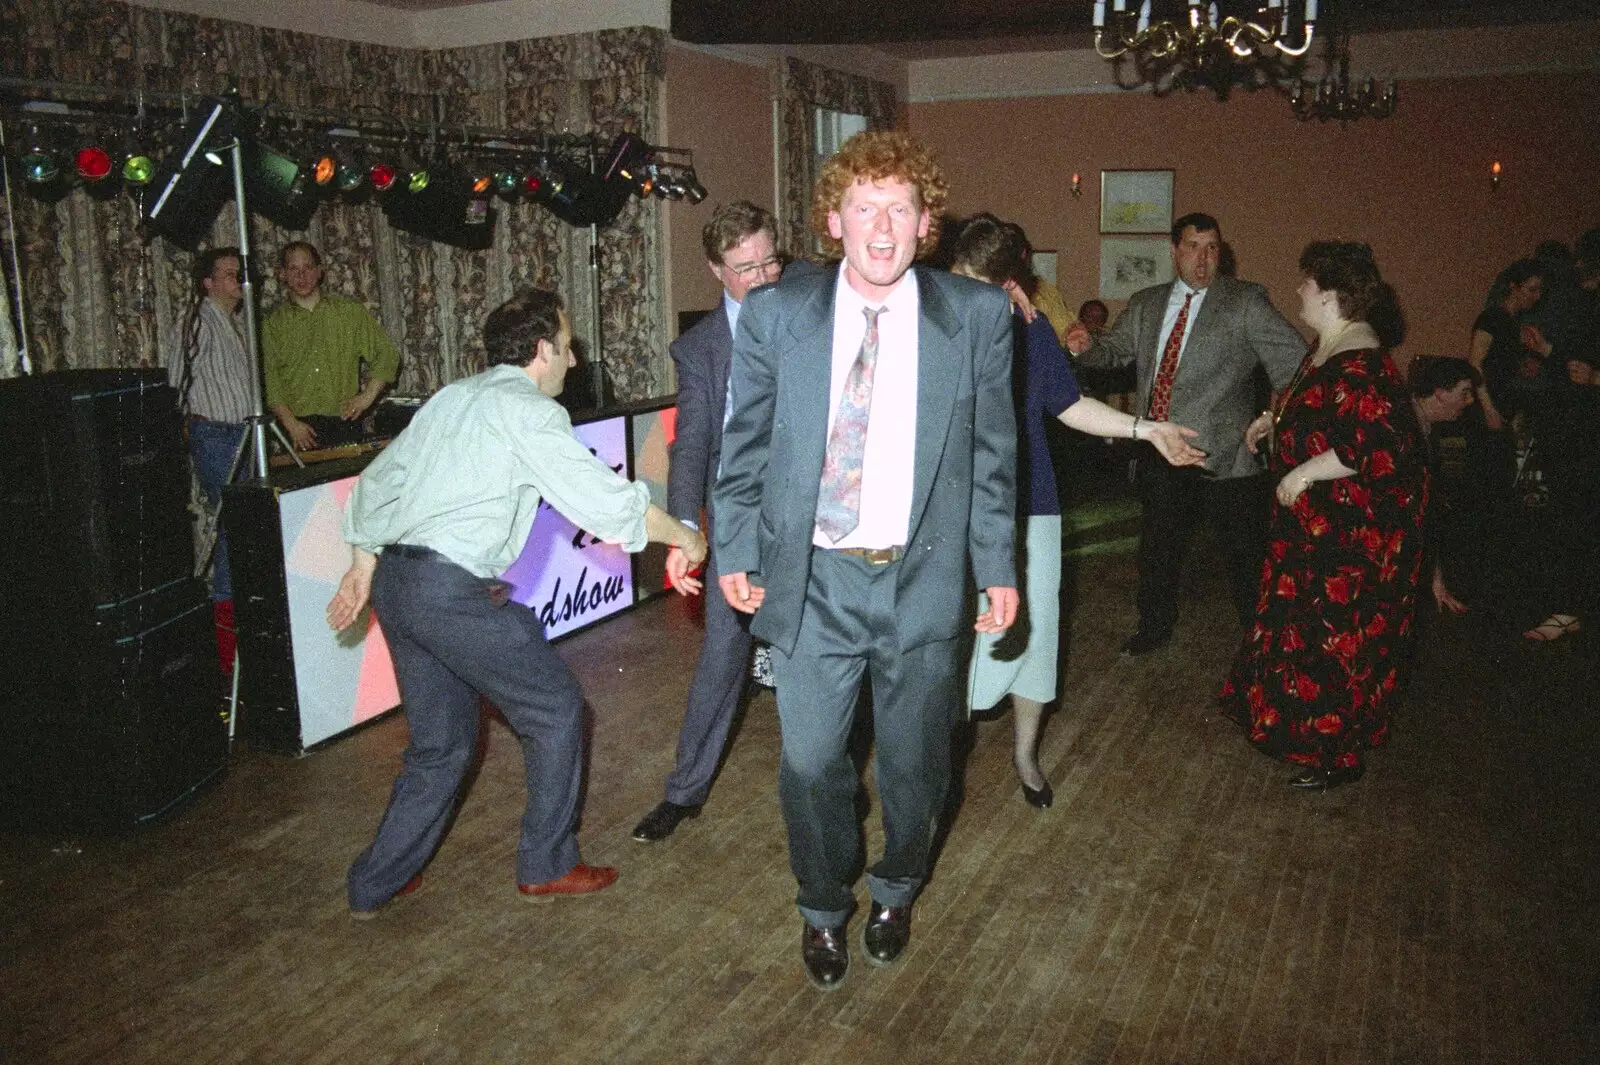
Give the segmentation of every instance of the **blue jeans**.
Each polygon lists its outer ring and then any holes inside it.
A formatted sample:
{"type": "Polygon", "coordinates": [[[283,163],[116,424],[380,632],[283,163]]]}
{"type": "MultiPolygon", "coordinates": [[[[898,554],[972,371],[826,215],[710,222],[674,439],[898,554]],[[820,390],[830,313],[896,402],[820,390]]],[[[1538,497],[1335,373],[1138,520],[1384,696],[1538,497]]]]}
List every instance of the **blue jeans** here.
{"type": "MultiPolygon", "coordinates": [[[[220,504],[222,487],[228,482],[231,464],[246,430],[245,424],[196,419],[189,421],[189,447],[197,478],[211,507],[215,509],[220,504]]],[[[231,579],[226,548],[226,540],[219,528],[213,559],[212,599],[220,600],[232,598],[231,579]]]]}

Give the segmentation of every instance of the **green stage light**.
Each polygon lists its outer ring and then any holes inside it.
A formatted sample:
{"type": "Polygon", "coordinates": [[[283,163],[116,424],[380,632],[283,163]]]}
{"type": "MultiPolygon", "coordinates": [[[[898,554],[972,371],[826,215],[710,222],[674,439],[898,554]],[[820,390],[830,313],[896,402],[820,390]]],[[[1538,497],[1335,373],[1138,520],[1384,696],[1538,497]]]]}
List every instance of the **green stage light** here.
{"type": "Polygon", "coordinates": [[[359,188],[365,178],[365,174],[360,168],[346,164],[341,164],[338,168],[335,179],[339,191],[349,192],[359,188]]]}
{"type": "Polygon", "coordinates": [[[413,194],[421,192],[428,187],[430,178],[429,173],[426,169],[419,169],[410,172],[408,180],[408,190],[413,194]]]}
{"type": "Polygon", "coordinates": [[[518,187],[518,178],[516,174],[507,170],[499,170],[494,173],[493,178],[497,191],[506,196],[514,195],[518,187]]]}
{"type": "Polygon", "coordinates": [[[140,186],[147,185],[153,178],[155,169],[153,160],[148,155],[135,154],[128,157],[123,164],[121,172],[124,182],[129,185],[140,186]]]}
{"type": "Polygon", "coordinates": [[[43,184],[54,180],[59,174],[59,164],[54,154],[37,146],[25,153],[20,160],[25,181],[34,184],[43,184]]]}

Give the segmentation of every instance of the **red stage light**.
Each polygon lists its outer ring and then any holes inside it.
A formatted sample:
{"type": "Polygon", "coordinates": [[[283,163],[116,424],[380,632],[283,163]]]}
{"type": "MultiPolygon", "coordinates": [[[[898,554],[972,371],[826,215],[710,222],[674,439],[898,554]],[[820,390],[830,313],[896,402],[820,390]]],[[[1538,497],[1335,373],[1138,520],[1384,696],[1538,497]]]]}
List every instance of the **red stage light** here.
{"type": "Polygon", "coordinates": [[[537,173],[529,173],[522,179],[522,187],[524,192],[530,196],[535,196],[541,191],[543,184],[543,178],[537,173]]]}
{"type": "Polygon", "coordinates": [[[383,163],[379,163],[372,166],[369,171],[369,180],[374,189],[379,192],[386,192],[393,186],[399,174],[395,167],[383,163]]]}
{"type": "Polygon", "coordinates": [[[75,159],[76,172],[86,181],[96,182],[108,177],[113,168],[112,159],[106,150],[96,145],[78,150],[75,159]]]}

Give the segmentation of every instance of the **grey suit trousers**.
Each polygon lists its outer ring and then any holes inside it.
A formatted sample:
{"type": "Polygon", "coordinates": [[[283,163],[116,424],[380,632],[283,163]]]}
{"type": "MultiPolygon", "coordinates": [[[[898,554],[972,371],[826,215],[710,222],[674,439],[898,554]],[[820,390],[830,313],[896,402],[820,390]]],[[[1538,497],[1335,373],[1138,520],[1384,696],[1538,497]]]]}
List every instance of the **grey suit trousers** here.
{"type": "Polygon", "coordinates": [[[562,877],[580,860],[576,838],[583,737],[583,697],[570,669],[548,644],[533,610],[503,598],[504,585],[474,576],[439,555],[416,559],[385,550],[373,578],[372,597],[394,664],[410,735],[402,766],[374,841],[352,864],[346,880],[351,908],[365,910],[382,904],[427,864],[450,821],[461,782],[474,753],[478,732],[480,692],[497,706],[520,740],[525,764],[527,799],[518,851],[518,882],[537,883],[562,877]]]}
{"type": "Polygon", "coordinates": [[[798,639],[792,655],[774,647],[772,655],[782,736],[780,801],[788,832],[791,867],[799,883],[798,909],[810,924],[829,928],[844,924],[854,906],[852,885],[862,862],[861,834],[854,807],[859,783],[847,746],[863,677],[870,671],[878,790],[885,832],[884,855],[867,871],[871,897],[882,906],[908,906],[927,877],[932,843],[951,777],[951,737],[966,663],[958,640],[938,641],[905,651],[899,650],[896,593],[900,563],[874,566],[856,557],[818,549],[814,554],[798,639]]]}
{"type": "Polygon", "coordinates": [[[753,640],[748,629],[748,617],[730,608],[718,585],[718,571],[714,550],[708,558],[704,576],[704,637],[689,693],[687,707],[679,738],[675,766],[666,783],[665,800],[680,805],[698,805],[705,801],[727,740],[731,725],[746,691],[753,640]]]}

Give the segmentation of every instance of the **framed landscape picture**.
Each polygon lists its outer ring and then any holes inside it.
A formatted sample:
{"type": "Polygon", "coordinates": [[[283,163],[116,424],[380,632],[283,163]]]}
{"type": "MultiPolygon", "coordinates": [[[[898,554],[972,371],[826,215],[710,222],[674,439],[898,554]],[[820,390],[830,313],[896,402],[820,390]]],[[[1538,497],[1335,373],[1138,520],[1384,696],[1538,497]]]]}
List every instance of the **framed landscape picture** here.
{"type": "Polygon", "coordinates": [[[1172,220],[1174,170],[1106,170],[1101,173],[1101,196],[1100,233],[1169,233],[1172,220]]]}
{"type": "Polygon", "coordinates": [[[1135,292],[1148,286],[1170,282],[1174,276],[1169,236],[1110,236],[1101,238],[1099,298],[1106,300],[1126,300],[1135,292]]]}
{"type": "Polygon", "coordinates": [[[1053,250],[1034,250],[1031,255],[1030,264],[1036,276],[1052,285],[1057,284],[1058,254],[1053,250]]]}

